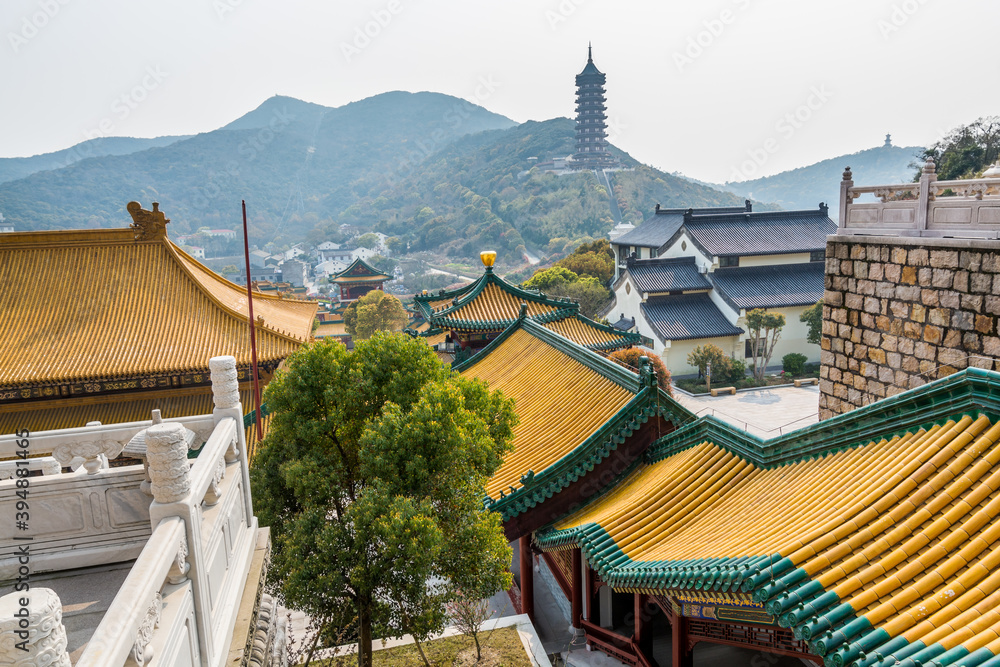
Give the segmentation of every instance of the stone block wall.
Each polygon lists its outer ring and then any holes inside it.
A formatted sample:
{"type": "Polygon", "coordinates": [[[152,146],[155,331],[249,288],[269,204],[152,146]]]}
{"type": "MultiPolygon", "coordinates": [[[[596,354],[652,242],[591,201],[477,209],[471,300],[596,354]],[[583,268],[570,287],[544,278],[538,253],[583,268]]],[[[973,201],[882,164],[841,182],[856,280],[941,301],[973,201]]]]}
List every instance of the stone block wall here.
{"type": "Polygon", "coordinates": [[[827,247],[819,411],[821,420],[866,405],[971,366],[1000,370],[1000,242],[982,240],[845,236],[830,236],[827,247]]]}

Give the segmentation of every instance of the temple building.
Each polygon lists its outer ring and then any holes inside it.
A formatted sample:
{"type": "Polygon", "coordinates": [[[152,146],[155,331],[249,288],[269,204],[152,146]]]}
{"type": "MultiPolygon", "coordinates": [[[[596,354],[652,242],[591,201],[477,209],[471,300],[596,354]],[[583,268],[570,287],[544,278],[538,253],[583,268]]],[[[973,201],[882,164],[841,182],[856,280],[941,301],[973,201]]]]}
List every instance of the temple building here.
{"type": "Polygon", "coordinates": [[[455,367],[463,375],[482,379],[513,398],[520,421],[514,432],[514,448],[485,488],[488,507],[501,514],[507,538],[518,543],[514,566],[520,581],[509,591],[517,610],[533,616],[537,571],[548,570],[566,596],[572,624],[592,647],[635,667],[689,666],[712,645],[727,646],[750,665],[753,655],[770,654],[769,664],[888,665],[1000,665],[1000,501],[994,492],[1000,482],[1000,402],[995,391],[1000,373],[972,369],[773,439],[763,440],[708,415],[697,419],[670,398],[647,363],[635,374],[523,317],[477,355],[455,367]]]}
{"type": "Polygon", "coordinates": [[[808,326],[799,319],[803,311],[823,298],[826,238],[837,229],[825,205],[802,211],[753,211],[749,201],[742,207],[671,209],[657,207],[652,219],[611,241],[616,260],[615,300],[607,313],[620,321],[634,319],[636,331],[653,342],[650,346],[673,374],[688,374],[697,371],[686,362],[693,348],[712,343],[737,360],[753,357],[746,323],[747,312],[760,308],[784,314],[786,322],[771,361],[778,364],[786,353],[803,353],[811,363],[820,361],[820,346],[808,342],[808,326]]]}
{"type": "Polygon", "coordinates": [[[576,76],[577,93],[576,98],[576,148],[571,165],[573,169],[604,169],[619,166],[619,161],[608,151],[606,102],[605,89],[606,75],[598,70],[592,59],[592,48],[588,46],[588,61],[582,72],[576,76]]]}
{"type": "Polygon", "coordinates": [[[383,290],[384,282],[392,278],[374,268],[360,258],[357,258],[343,270],[333,276],[329,281],[339,287],[339,294],[341,302],[348,302],[356,300],[374,290],[383,290]]]}
{"type": "MultiPolygon", "coordinates": [[[[34,432],[85,426],[88,422],[115,423],[149,419],[152,409],[159,409],[165,419],[211,412],[208,358],[218,352],[236,357],[243,405],[252,406],[250,337],[246,291],[202,266],[167,238],[167,220],[155,202],[149,212],[133,201],[127,208],[134,221],[130,228],[10,233],[0,237],[0,351],[0,434],[25,429],[34,432]]],[[[258,293],[254,299],[259,374],[265,384],[282,360],[309,341],[317,304],[258,293]]]]}
{"type": "Polygon", "coordinates": [[[572,300],[549,297],[538,291],[522,289],[505,281],[493,271],[496,252],[483,252],[481,258],[485,267],[484,274],[477,280],[460,288],[415,296],[414,304],[427,325],[420,330],[410,329],[410,333],[426,339],[433,345],[447,345],[449,352],[463,350],[468,354],[474,353],[499,336],[520,318],[523,309],[527,317],[587,348],[605,353],[641,343],[641,336],[597,323],[579,314],[579,304],[572,300]]]}

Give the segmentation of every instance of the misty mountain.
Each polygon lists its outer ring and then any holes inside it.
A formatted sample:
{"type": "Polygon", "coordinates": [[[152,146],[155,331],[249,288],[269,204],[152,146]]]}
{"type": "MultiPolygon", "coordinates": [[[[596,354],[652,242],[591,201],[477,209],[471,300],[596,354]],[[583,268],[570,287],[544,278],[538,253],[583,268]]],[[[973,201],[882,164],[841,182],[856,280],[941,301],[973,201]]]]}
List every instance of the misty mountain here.
{"type": "Polygon", "coordinates": [[[0,183],[21,179],[37,172],[58,169],[87,158],[96,157],[124,155],[141,151],[149,148],[165,146],[188,137],[185,136],[165,136],[154,138],[110,137],[100,137],[85,141],[70,148],[54,152],[29,157],[11,158],[0,158],[0,183]]]}
{"type": "Polygon", "coordinates": [[[850,166],[856,183],[875,185],[912,182],[916,170],[909,165],[917,160],[917,154],[924,149],[917,147],[882,146],[832,158],[813,164],[766,177],[738,182],[730,182],[714,186],[740,195],[776,203],[787,210],[815,208],[819,202],[828,203],[834,217],[839,205],[839,185],[845,167],[850,166]]]}

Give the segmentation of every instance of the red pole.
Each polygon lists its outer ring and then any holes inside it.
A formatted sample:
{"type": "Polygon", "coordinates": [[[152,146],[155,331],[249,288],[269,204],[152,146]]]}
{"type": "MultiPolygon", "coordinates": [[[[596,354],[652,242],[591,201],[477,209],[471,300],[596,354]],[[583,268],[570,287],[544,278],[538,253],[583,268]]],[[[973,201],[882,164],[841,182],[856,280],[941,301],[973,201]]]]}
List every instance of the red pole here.
{"type": "Polygon", "coordinates": [[[253,389],[253,394],[255,409],[255,419],[258,444],[263,438],[261,420],[261,410],[255,332],[255,322],[253,312],[252,290],[251,283],[251,269],[249,255],[247,215],[245,200],[242,200],[242,208],[245,254],[248,306],[248,315],[250,331],[253,389]]]}

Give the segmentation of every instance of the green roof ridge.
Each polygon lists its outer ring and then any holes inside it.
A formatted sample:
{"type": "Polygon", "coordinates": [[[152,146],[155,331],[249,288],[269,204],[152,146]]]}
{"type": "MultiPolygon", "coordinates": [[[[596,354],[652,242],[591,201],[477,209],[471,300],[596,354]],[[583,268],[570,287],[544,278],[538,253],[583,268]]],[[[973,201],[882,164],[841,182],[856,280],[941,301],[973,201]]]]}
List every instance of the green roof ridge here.
{"type": "Polygon", "coordinates": [[[332,280],[335,280],[349,271],[354,267],[359,264],[361,265],[373,274],[371,278],[384,277],[388,279],[392,277],[380,271],[366,262],[360,257],[356,257],[353,262],[342,271],[334,274],[332,280]]]}

